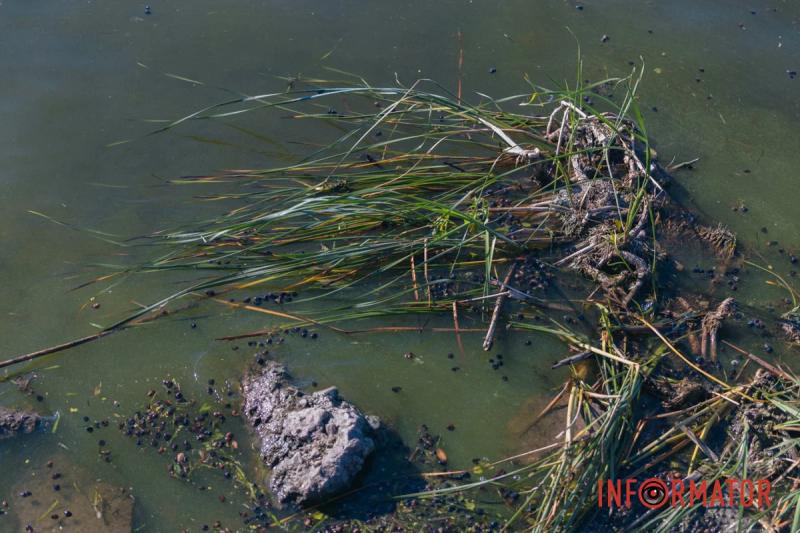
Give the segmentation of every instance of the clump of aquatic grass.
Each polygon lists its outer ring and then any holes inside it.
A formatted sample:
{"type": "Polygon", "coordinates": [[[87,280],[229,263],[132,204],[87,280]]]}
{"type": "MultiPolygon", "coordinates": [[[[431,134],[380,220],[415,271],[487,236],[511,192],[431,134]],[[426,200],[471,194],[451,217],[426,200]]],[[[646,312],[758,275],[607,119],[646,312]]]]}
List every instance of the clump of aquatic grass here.
{"type": "Polygon", "coordinates": [[[473,469],[480,481],[410,495],[418,498],[481,489],[496,490],[500,495],[519,494],[505,529],[522,528],[533,531],[617,530],[622,531],[690,531],[696,529],[698,520],[706,515],[705,527],[729,525],[725,513],[710,519],[700,504],[650,510],[638,507],[627,513],[598,507],[598,483],[616,479],[676,478],[684,480],[703,480],[709,485],[729,479],[770,479],[773,505],[768,508],[734,507],[739,525],[746,529],[761,528],[767,531],[796,531],[800,522],[800,487],[791,473],[799,464],[800,440],[794,434],[800,426],[800,382],[795,376],[724,340],[725,344],[747,355],[747,361],[729,384],[698,367],[697,380],[704,381],[714,393],[673,409],[659,408],[641,409],[645,398],[644,385],[663,372],[671,353],[685,359],[675,345],[681,338],[670,340],[656,330],[655,344],[649,341],[638,348],[624,347],[628,340],[619,328],[608,309],[600,307],[600,343],[595,343],[563,327],[513,323],[515,327],[553,334],[581,353],[564,359],[572,366],[573,374],[536,420],[548,414],[558,403],[566,416],[563,429],[551,444],[473,469]],[[577,368],[586,355],[592,356],[597,370],[592,378],[577,368]],[[761,367],[754,375],[745,371],[750,361],[761,367]],[[666,422],[666,426],[654,431],[648,428],[666,422]]]}
{"type": "Polygon", "coordinates": [[[615,345],[607,310],[601,307],[601,320],[606,328],[599,346],[561,326],[542,326],[514,322],[515,327],[549,333],[557,336],[577,349],[583,350],[596,356],[597,381],[587,381],[585,376],[575,372],[540,417],[561,400],[566,403],[564,428],[551,445],[477,468],[483,479],[474,483],[422,493],[413,496],[428,496],[483,487],[494,487],[502,493],[512,491],[520,495],[516,510],[506,522],[505,528],[524,527],[533,531],[575,531],[597,507],[596,491],[598,480],[618,477],[623,459],[635,435],[635,411],[643,383],[665,352],[665,348],[658,348],[648,357],[635,361],[629,358],[615,345]],[[507,466],[524,457],[533,457],[533,461],[516,468],[507,466]]]}
{"type": "MultiPolygon", "coordinates": [[[[727,479],[769,479],[771,484],[771,505],[767,507],[745,507],[741,504],[734,508],[738,530],[794,531],[800,530],[800,488],[792,472],[800,462],[797,455],[800,448],[800,440],[794,434],[800,426],[800,410],[796,407],[800,396],[800,382],[797,377],[766,363],[742,389],[747,393],[735,406],[731,402],[718,403],[719,398],[705,407],[713,413],[708,419],[713,423],[724,421],[726,412],[730,412],[725,438],[718,456],[706,446],[696,445],[691,460],[696,469],[686,477],[705,480],[710,484],[718,480],[723,482],[727,479]],[[697,459],[700,447],[705,447],[706,458],[701,461],[697,459]]],[[[700,509],[699,505],[678,507],[644,513],[633,524],[642,530],[671,531],[680,523],[686,531],[691,529],[694,517],[700,509]]],[[[739,502],[739,494],[734,492],[733,497],[739,502]]],[[[694,418],[703,412],[698,410],[694,418]]]]}
{"type": "Polygon", "coordinates": [[[664,191],[653,174],[647,142],[637,122],[625,116],[635,105],[636,78],[601,81],[623,87],[627,95],[614,112],[599,112],[581,98],[595,86],[549,91],[537,88],[535,93],[470,105],[425,79],[409,87],[325,87],[240,98],[212,106],[166,125],[161,132],[194,120],[229,120],[238,115],[273,108],[296,120],[317,121],[339,129],[339,137],[299,162],[278,168],[239,170],[175,180],[179,184],[236,183],[237,191],[206,196],[207,200],[234,202],[235,206],[215,219],[152,236],[173,246],[168,254],[141,267],[145,271],[185,269],[206,275],[195,284],[141,311],[145,313],[189,292],[207,290],[304,290],[305,300],[339,297],[349,303],[306,317],[310,322],[325,322],[347,311],[350,317],[450,310],[471,303],[489,304],[506,295],[529,304],[542,303],[524,287],[514,286],[525,276],[522,267],[505,284],[501,280],[535,253],[559,267],[573,268],[599,282],[610,297],[626,308],[641,291],[652,270],[655,257],[650,228],[651,210],[664,191]],[[338,112],[325,103],[334,99],[346,107],[338,112]],[[518,111],[503,110],[516,102],[518,111]]]}
{"type": "Polygon", "coordinates": [[[598,479],[616,478],[619,459],[630,442],[633,434],[633,410],[639,397],[641,386],[660,355],[657,351],[649,360],[639,363],[627,360],[621,364],[619,356],[607,357],[614,348],[606,342],[599,351],[607,352],[598,358],[600,381],[598,386],[573,378],[568,388],[566,419],[560,449],[533,464],[528,477],[528,487],[523,490],[527,497],[508,523],[512,525],[515,520],[523,520],[533,531],[569,530],[576,528],[596,504],[595,496],[598,479]]]}

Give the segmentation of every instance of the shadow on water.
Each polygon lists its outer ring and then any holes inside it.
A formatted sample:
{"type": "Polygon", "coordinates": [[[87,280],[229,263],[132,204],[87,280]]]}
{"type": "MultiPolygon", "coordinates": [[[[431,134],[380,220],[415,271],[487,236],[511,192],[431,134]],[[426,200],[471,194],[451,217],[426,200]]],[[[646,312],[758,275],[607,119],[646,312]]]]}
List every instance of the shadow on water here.
{"type": "Polygon", "coordinates": [[[406,446],[398,433],[382,424],[376,435],[376,450],[369,458],[362,473],[357,477],[353,493],[335,502],[319,507],[324,513],[338,520],[359,520],[364,521],[392,513],[396,508],[397,503],[396,496],[423,491],[426,484],[418,469],[408,460],[412,451],[406,446]]]}

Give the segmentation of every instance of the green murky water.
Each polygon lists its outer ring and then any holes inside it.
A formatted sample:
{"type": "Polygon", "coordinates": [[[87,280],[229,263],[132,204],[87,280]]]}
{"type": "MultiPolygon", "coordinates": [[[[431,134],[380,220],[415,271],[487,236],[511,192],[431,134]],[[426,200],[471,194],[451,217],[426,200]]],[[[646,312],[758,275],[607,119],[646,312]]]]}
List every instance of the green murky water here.
{"type": "MultiPolygon", "coordinates": [[[[274,145],[257,145],[223,126],[198,124],[110,149],[108,143],[141,135],[153,128],[142,119],[176,118],[235,93],[250,93],[284,89],[280,76],[333,77],[329,67],[357,73],[376,84],[430,77],[453,89],[457,84],[459,48],[465,52],[461,75],[465,96],[481,91],[498,97],[527,91],[523,75],[545,85],[574,79],[577,40],[585,62],[584,78],[595,80],[630,72],[629,62],[645,62],[646,75],[641,96],[649,131],[662,159],[700,159],[693,170],[677,175],[681,199],[692,202],[705,220],[719,220],[737,232],[741,241],[786,275],[792,267],[787,256],[800,250],[797,219],[800,82],[786,73],[800,68],[800,6],[793,2],[691,1],[630,1],[584,2],[546,1],[332,2],[313,1],[153,2],[150,16],[139,2],[1,1],[0,8],[0,359],[92,333],[135,307],[169,293],[184,279],[142,276],[97,295],[94,288],[70,290],[100,272],[90,263],[134,263],[157,252],[149,248],[117,246],[29,214],[29,209],[80,226],[129,237],[191,221],[216,211],[188,200],[196,191],[165,186],[164,178],[225,168],[264,167],[277,162],[274,145]],[[169,73],[204,82],[189,83],[159,74],[169,73]],[[95,310],[87,303],[93,295],[101,305],[95,310]]],[[[213,339],[270,326],[269,318],[208,305],[23,367],[35,371],[34,395],[24,395],[9,383],[0,384],[0,405],[32,406],[62,416],[56,432],[0,446],[0,500],[31,481],[32,468],[56,456],[72,462],[88,476],[129,488],[135,496],[134,524],[141,531],[174,531],[218,520],[238,528],[240,503],[227,486],[206,493],[165,477],[163,458],[140,450],[113,427],[115,418],[141,406],[146,391],[171,374],[192,394],[203,395],[208,378],[234,381],[253,354],[244,342],[224,344],[213,339]],[[112,420],[111,427],[88,433],[83,418],[112,420]],[[114,460],[107,464],[98,454],[98,439],[106,440],[114,460]]],[[[348,399],[391,424],[410,443],[422,422],[442,435],[453,467],[467,466],[472,457],[497,457],[519,450],[519,414],[550,394],[565,375],[548,367],[564,350],[555,340],[536,335],[502,338],[491,355],[480,352],[480,334],[465,334],[463,354],[451,333],[402,333],[343,336],[324,330],[316,342],[293,337],[274,352],[301,381],[337,385],[348,399]],[[503,352],[506,366],[494,372],[487,359],[503,352]],[[409,362],[402,354],[410,350],[418,356],[409,362]]],[[[279,114],[262,114],[239,122],[277,140],[327,139],[326,134],[281,119],[279,114]]],[[[785,294],[755,279],[741,286],[739,299],[758,308],[778,302],[785,294]]],[[[776,345],[776,357],[790,362],[792,354],[776,345]]]]}

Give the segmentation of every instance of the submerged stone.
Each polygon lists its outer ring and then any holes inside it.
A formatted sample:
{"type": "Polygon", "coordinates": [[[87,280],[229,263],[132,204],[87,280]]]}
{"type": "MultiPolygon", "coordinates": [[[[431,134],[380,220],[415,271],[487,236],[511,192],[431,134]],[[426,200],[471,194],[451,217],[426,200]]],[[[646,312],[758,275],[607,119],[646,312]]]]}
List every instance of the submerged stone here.
{"type": "Polygon", "coordinates": [[[32,433],[42,422],[41,418],[37,413],[11,409],[0,406],[0,439],[13,437],[19,434],[25,434],[32,433]]]}
{"type": "Polygon", "coordinates": [[[246,376],[243,381],[244,411],[251,426],[261,441],[260,448],[262,457],[271,469],[269,489],[281,503],[301,504],[320,501],[340,493],[350,487],[364,465],[366,459],[375,448],[374,431],[380,423],[367,417],[351,404],[339,398],[337,389],[330,388],[307,395],[289,384],[290,377],[283,366],[270,361],[263,367],[246,376]]]}

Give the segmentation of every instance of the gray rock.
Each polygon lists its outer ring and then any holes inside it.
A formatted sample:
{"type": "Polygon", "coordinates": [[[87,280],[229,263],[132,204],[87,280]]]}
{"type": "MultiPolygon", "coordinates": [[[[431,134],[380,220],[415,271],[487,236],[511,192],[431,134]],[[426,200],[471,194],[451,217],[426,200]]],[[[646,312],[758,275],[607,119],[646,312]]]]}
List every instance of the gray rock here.
{"type": "Polygon", "coordinates": [[[37,414],[32,412],[28,412],[10,409],[0,406],[0,439],[13,437],[19,434],[27,434],[32,432],[40,425],[42,418],[37,414]]]}
{"type": "Polygon", "coordinates": [[[290,377],[283,366],[270,361],[263,370],[248,375],[243,379],[244,412],[250,424],[261,440],[261,453],[265,462],[271,469],[269,488],[280,502],[300,504],[322,501],[347,489],[361,470],[367,457],[374,449],[374,420],[369,420],[354,406],[339,398],[337,389],[331,388],[308,395],[289,384],[290,377]]]}

